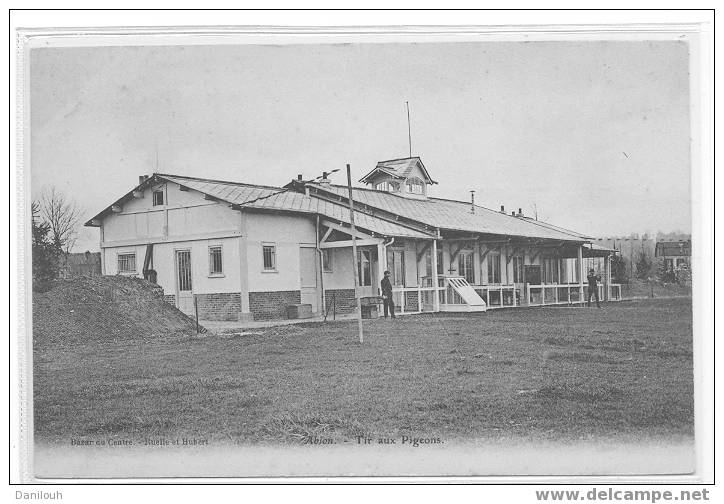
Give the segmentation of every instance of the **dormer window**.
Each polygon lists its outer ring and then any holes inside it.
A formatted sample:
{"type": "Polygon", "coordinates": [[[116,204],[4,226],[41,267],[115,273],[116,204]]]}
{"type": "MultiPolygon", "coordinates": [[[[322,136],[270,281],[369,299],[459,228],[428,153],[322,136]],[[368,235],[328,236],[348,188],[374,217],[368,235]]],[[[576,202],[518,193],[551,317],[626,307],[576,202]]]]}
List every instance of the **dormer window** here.
{"type": "Polygon", "coordinates": [[[411,178],[406,180],[406,184],[407,192],[411,194],[424,195],[425,193],[425,184],[421,179],[417,178],[411,178]]]}
{"type": "Polygon", "coordinates": [[[375,185],[375,189],[382,191],[391,192],[398,192],[400,189],[399,183],[391,181],[384,181],[375,185]]]}

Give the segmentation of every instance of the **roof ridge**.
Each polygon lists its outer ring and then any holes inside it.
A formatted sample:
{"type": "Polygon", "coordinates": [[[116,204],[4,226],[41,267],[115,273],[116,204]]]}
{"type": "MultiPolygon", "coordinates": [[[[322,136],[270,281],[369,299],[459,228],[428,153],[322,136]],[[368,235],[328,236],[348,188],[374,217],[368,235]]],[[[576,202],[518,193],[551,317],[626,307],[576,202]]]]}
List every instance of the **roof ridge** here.
{"type": "MultiPolygon", "coordinates": [[[[366,187],[353,186],[352,189],[355,190],[360,190],[374,192],[387,195],[392,196],[406,200],[410,200],[413,198],[407,198],[399,194],[389,192],[372,188],[366,187]]],[[[323,188],[327,185],[329,186],[336,187],[342,189],[348,189],[347,185],[333,184],[320,184],[316,183],[316,186],[323,188]]],[[[423,200],[416,200],[419,201],[425,201],[423,200]]]]}
{"type": "Polygon", "coordinates": [[[416,159],[420,159],[420,157],[418,156],[413,156],[411,157],[406,157],[393,159],[378,161],[377,164],[383,163],[387,163],[399,161],[409,160],[416,159]]]}
{"type": "Polygon", "coordinates": [[[591,238],[591,237],[580,233],[580,232],[559,226],[550,223],[545,221],[535,220],[530,217],[523,217],[527,221],[531,223],[545,228],[550,229],[574,236],[578,237],[591,238]]]}
{"type": "Polygon", "coordinates": [[[205,178],[188,176],[184,175],[180,175],[164,173],[152,173],[155,175],[163,177],[171,177],[189,179],[193,180],[211,182],[227,184],[244,186],[249,187],[257,187],[278,190],[280,190],[284,188],[279,186],[274,186],[259,184],[253,184],[242,182],[238,182],[225,180],[205,178]]]}
{"type": "MultiPolygon", "coordinates": [[[[406,198],[402,195],[382,190],[366,187],[353,186],[352,190],[361,190],[379,193],[400,198],[402,198],[407,201],[418,201],[435,200],[459,203],[466,205],[470,205],[470,201],[456,200],[448,198],[432,197],[427,197],[426,199],[410,198],[406,198]]],[[[476,208],[479,208],[496,213],[501,213],[490,208],[475,204],[476,208]]],[[[339,184],[328,184],[331,186],[347,189],[347,186],[339,184]]],[[[323,187],[325,185],[317,184],[323,187]]],[[[511,217],[506,214],[501,214],[511,217]]]]}

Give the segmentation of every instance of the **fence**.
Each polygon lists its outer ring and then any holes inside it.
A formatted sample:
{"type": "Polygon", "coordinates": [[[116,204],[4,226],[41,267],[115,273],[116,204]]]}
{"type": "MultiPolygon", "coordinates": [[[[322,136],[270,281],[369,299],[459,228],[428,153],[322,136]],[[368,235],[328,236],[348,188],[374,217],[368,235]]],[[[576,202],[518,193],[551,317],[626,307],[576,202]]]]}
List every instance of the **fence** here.
{"type": "MultiPolygon", "coordinates": [[[[586,301],[588,291],[588,287],[583,284],[542,284],[538,285],[526,285],[526,305],[531,306],[557,305],[582,303],[586,301]]],[[[618,301],[622,300],[620,284],[609,284],[604,298],[604,290],[606,287],[602,284],[598,284],[598,294],[600,300],[618,301]]]]}

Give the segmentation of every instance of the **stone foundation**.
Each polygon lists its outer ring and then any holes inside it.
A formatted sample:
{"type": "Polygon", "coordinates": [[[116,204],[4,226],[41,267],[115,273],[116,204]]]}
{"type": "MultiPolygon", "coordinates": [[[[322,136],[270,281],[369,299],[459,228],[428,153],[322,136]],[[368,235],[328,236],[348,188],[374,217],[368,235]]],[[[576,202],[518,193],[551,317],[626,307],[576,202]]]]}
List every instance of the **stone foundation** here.
{"type": "Polygon", "coordinates": [[[299,290],[294,291],[251,292],[249,292],[249,307],[254,320],[263,320],[286,319],[286,308],[288,305],[301,303],[301,294],[299,290]]]}

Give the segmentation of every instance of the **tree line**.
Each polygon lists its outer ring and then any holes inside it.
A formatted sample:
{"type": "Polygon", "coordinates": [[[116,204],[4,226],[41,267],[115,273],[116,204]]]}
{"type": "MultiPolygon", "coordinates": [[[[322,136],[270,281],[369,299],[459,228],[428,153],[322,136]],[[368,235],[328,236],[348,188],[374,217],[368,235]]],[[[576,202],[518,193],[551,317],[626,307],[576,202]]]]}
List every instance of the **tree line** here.
{"type": "Polygon", "coordinates": [[[691,276],[688,266],[682,271],[667,269],[664,259],[660,257],[656,259],[649,249],[645,248],[642,243],[641,249],[628,258],[623,254],[619,253],[612,257],[611,262],[611,272],[613,283],[628,283],[635,279],[643,281],[656,281],[664,283],[687,283],[691,281],[691,276]]]}
{"type": "Polygon", "coordinates": [[[39,198],[31,202],[32,254],[32,266],[33,290],[40,291],[47,290],[51,284],[58,276],[62,257],[70,252],[78,238],[78,231],[82,221],[83,209],[73,200],[53,186],[46,186],[42,190],[39,198]]]}

